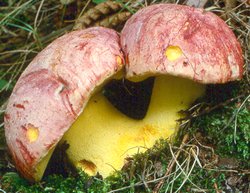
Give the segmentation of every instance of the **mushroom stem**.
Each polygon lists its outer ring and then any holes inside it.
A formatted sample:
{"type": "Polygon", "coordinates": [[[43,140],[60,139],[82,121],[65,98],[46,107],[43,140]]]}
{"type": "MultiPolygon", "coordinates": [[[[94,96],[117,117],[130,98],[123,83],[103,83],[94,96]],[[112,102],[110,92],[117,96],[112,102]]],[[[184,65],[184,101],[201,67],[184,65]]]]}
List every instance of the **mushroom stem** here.
{"type": "Polygon", "coordinates": [[[124,164],[125,158],[139,152],[143,152],[154,145],[157,139],[171,137],[178,127],[177,121],[181,116],[178,112],[189,107],[197,98],[203,95],[205,86],[186,79],[169,76],[158,76],[155,81],[148,111],[144,119],[140,120],[133,119],[126,116],[119,111],[99,92],[91,98],[83,112],[63,137],[62,142],[65,141],[70,145],[67,151],[68,156],[72,163],[89,174],[94,175],[98,172],[105,177],[115,170],[121,169],[124,164]]]}

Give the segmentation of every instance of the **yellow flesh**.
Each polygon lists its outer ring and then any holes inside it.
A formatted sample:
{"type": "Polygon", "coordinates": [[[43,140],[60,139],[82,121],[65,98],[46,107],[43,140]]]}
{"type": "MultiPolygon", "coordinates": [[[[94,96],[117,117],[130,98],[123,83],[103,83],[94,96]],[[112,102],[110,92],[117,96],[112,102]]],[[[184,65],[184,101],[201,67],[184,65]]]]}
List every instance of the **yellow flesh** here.
{"type": "MultiPolygon", "coordinates": [[[[188,108],[193,101],[204,94],[205,86],[186,79],[169,76],[161,76],[156,78],[148,111],[146,117],[142,120],[136,120],[129,118],[114,108],[100,92],[93,96],[90,100],[82,113],[64,136],[61,142],[66,141],[70,144],[70,148],[66,151],[69,157],[76,167],[81,168],[90,175],[95,175],[97,171],[105,177],[115,170],[121,169],[124,164],[124,158],[139,152],[143,152],[154,145],[155,141],[160,138],[168,138],[175,132],[178,125],[176,121],[180,118],[179,111],[188,108]]],[[[45,170],[49,160],[54,150],[54,147],[36,167],[37,172],[35,176],[36,180],[40,180],[45,170]]]]}
{"type": "Polygon", "coordinates": [[[52,155],[52,152],[53,154],[55,148],[52,148],[48,153],[42,160],[43,161],[40,161],[36,167],[36,171],[34,177],[35,181],[40,181],[42,178],[44,174],[45,170],[52,155]]]}
{"type": "Polygon", "coordinates": [[[101,93],[98,93],[90,99],[83,113],[79,116],[77,120],[63,137],[62,141],[67,141],[71,147],[67,151],[68,156],[76,166],[81,168],[91,175],[95,175],[97,171],[105,177],[115,170],[119,170],[124,164],[124,158],[132,155],[138,152],[143,152],[148,148],[152,147],[157,139],[162,138],[167,138],[173,134],[178,126],[176,120],[180,118],[179,111],[183,109],[187,109],[193,101],[204,93],[204,86],[185,79],[165,76],[156,77],[149,108],[146,117],[142,120],[135,120],[127,117],[114,108],[101,93]]]}

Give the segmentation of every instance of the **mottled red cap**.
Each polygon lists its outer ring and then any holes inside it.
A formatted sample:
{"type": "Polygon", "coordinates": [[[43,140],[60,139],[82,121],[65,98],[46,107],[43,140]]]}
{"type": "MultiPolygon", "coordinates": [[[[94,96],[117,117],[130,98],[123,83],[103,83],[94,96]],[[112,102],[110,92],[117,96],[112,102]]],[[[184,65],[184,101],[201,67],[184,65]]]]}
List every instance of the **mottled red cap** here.
{"type": "Polygon", "coordinates": [[[143,76],[158,74],[167,74],[184,77],[203,83],[223,83],[241,78],[243,71],[243,60],[241,47],[234,34],[222,19],[210,12],[204,10],[186,6],[173,4],[160,4],[147,7],[139,11],[130,18],[125,25],[121,34],[121,42],[126,60],[127,77],[130,78],[136,75],[143,76]]]}
{"type": "Polygon", "coordinates": [[[9,100],[5,116],[5,132],[7,143],[16,165],[21,174],[31,181],[35,179],[36,166],[52,147],[54,147],[82,111],[95,88],[113,75],[123,67],[123,56],[120,50],[119,37],[114,30],[98,27],[69,33],[59,38],[53,42],[37,55],[21,76],[18,81],[9,100]]]}

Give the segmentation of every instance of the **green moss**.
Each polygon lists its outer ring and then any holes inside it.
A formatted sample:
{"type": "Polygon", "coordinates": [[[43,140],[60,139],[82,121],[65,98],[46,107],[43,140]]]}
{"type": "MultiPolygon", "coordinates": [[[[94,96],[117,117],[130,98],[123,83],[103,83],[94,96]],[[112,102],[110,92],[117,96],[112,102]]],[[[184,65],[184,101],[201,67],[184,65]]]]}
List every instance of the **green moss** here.
{"type": "Polygon", "coordinates": [[[242,99],[223,106],[203,116],[197,118],[192,126],[193,132],[201,132],[206,138],[210,144],[216,145],[215,151],[221,156],[228,156],[233,157],[239,159],[246,164],[250,164],[248,162],[250,158],[250,118],[249,105],[250,107],[249,99],[249,95],[241,97],[242,99]]]}

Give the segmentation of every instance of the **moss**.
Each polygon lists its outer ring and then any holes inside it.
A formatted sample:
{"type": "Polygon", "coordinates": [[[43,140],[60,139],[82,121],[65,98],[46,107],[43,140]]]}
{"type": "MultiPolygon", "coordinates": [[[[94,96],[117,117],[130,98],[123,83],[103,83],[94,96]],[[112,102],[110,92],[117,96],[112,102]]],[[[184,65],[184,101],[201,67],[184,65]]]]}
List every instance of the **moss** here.
{"type": "MultiPolygon", "coordinates": [[[[221,85],[218,92],[214,92],[217,87],[209,88],[208,91],[210,94],[207,93],[205,101],[208,104],[213,107],[217,105],[218,108],[195,119],[192,126],[190,130],[193,133],[197,132],[201,132],[203,136],[206,136],[207,143],[215,145],[216,147],[215,149],[219,156],[233,157],[239,159],[249,166],[248,160],[250,159],[250,126],[250,111],[249,113],[250,104],[249,85],[245,84],[245,79],[239,83],[230,83],[225,85],[221,85]]],[[[204,109],[209,107],[210,106],[205,106],[204,109]]]]}

